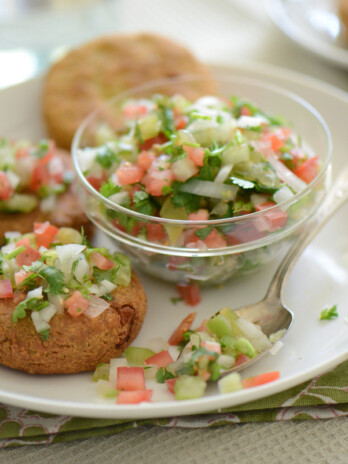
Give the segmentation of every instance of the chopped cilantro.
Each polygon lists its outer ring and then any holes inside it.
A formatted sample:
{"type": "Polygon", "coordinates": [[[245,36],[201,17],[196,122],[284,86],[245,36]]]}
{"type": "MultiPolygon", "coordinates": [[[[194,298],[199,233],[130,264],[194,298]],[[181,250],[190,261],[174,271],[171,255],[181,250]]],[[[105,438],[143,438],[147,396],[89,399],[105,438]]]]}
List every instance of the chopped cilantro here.
{"type": "Polygon", "coordinates": [[[112,195],[121,191],[122,189],[121,187],[113,183],[112,180],[107,180],[109,181],[105,182],[101,185],[100,192],[104,197],[108,197],[112,195]]]}
{"type": "Polygon", "coordinates": [[[111,301],[113,300],[113,296],[109,293],[107,293],[105,294],[101,297],[107,301],[111,301]]]}
{"type": "Polygon", "coordinates": [[[173,182],[171,187],[173,191],[171,198],[173,205],[178,208],[180,207],[184,207],[188,214],[199,209],[201,197],[200,196],[184,192],[180,192],[180,188],[183,183],[175,181],[173,182]]]}
{"type": "Polygon", "coordinates": [[[49,327],[48,329],[44,330],[40,332],[39,333],[43,341],[44,339],[44,341],[48,340],[50,331],[49,327]]]}
{"type": "Polygon", "coordinates": [[[115,280],[118,267],[115,266],[115,267],[109,270],[102,270],[94,266],[93,269],[93,275],[95,279],[98,284],[104,280],[107,280],[111,282],[114,282],[115,280]]]}
{"type": "Polygon", "coordinates": [[[170,299],[171,303],[176,304],[179,302],[183,301],[183,298],[177,297],[171,297],[170,299]]]}
{"type": "Polygon", "coordinates": [[[64,288],[65,288],[64,279],[65,278],[64,273],[60,270],[54,267],[46,265],[37,273],[42,277],[48,282],[49,286],[46,291],[52,295],[58,295],[62,293],[64,288]]]}
{"type": "Polygon", "coordinates": [[[206,239],[211,232],[212,232],[214,228],[212,227],[203,227],[205,228],[197,229],[194,234],[195,235],[202,240],[206,239]]]}
{"type": "Polygon", "coordinates": [[[138,191],[134,193],[133,199],[135,210],[140,213],[145,215],[152,216],[154,215],[156,209],[156,205],[154,202],[145,191],[138,191]]]}
{"type": "Polygon", "coordinates": [[[165,135],[169,138],[175,132],[174,115],[174,114],[172,109],[167,107],[162,103],[158,103],[158,109],[159,107],[160,116],[159,114],[162,124],[162,130],[165,135]]]}
{"type": "Polygon", "coordinates": [[[325,309],[321,311],[320,318],[320,320],[331,320],[339,316],[337,310],[337,305],[335,305],[330,308],[325,308],[325,309]]]}
{"type": "Polygon", "coordinates": [[[103,146],[98,149],[98,151],[96,157],[96,161],[105,169],[109,169],[113,164],[113,163],[118,161],[118,159],[115,153],[107,146],[103,146]]]}
{"type": "Polygon", "coordinates": [[[165,368],[161,367],[157,370],[156,375],[156,381],[159,383],[165,383],[165,380],[175,378],[175,375],[173,374],[168,370],[165,368]]]}
{"type": "Polygon", "coordinates": [[[36,298],[32,298],[24,300],[17,305],[12,314],[12,321],[15,322],[26,317],[26,310],[28,310],[35,311],[33,310],[39,311],[49,305],[50,304],[46,301],[42,301],[41,299],[36,298]]]}
{"type": "Polygon", "coordinates": [[[134,128],[135,136],[139,144],[142,145],[144,142],[141,131],[140,126],[138,121],[136,121],[134,128]]]}

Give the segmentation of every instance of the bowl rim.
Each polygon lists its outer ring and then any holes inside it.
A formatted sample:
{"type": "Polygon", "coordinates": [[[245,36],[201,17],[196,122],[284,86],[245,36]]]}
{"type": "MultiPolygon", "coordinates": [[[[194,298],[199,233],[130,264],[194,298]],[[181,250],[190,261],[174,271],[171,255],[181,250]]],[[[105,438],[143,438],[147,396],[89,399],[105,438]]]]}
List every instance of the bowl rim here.
{"type": "MultiPolygon", "coordinates": [[[[71,147],[71,151],[74,168],[81,183],[84,189],[91,193],[94,198],[109,208],[140,220],[165,225],[182,226],[186,227],[195,226],[219,226],[229,224],[245,223],[263,215],[267,212],[282,208],[288,208],[291,204],[295,203],[308,194],[323,178],[326,174],[331,163],[333,146],[331,132],[326,122],[317,109],[303,98],[290,91],[285,89],[280,86],[264,82],[260,82],[253,78],[240,76],[232,76],[224,72],[213,72],[213,77],[204,77],[192,74],[187,74],[179,77],[158,79],[122,92],[116,95],[103,103],[103,107],[95,110],[88,115],[81,123],[74,135],[71,147]],[[183,220],[163,218],[156,216],[145,215],[117,204],[100,194],[87,180],[80,168],[77,155],[80,149],[79,144],[83,132],[91,121],[101,112],[104,107],[121,101],[145,90],[150,90],[161,85],[170,84],[174,84],[180,82],[188,82],[197,80],[204,81],[214,80],[234,83],[233,82],[251,85],[260,89],[265,89],[286,97],[300,105],[310,113],[319,123],[323,130],[327,141],[327,147],[325,151],[327,156],[319,173],[312,182],[307,185],[302,191],[297,193],[291,198],[264,210],[246,215],[236,216],[229,218],[201,220],[197,221],[191,220],[183,220]]],[[[237,247],[232,245],[227,248],[237,247]]]]}

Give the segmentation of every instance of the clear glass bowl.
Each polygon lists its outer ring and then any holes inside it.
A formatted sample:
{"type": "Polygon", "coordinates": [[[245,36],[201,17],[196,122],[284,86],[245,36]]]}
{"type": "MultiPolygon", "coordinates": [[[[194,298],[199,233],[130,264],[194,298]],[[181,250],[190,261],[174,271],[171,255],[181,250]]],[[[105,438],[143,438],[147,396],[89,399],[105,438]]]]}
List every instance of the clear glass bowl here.
{"type": "Polygon", "coordinates": [[[190,98],[195,92],[195,84],[202,84],[202,78],[195,76],[157,81],[118,95],[86,119],[75,134],[72,147],[72,154],[77,175],[79,196],[88,217],[98,228],[114,239],[120,248],[129,255],[135,265],[146,273],[167,281],[195,283],[202,285],[219,284],[231,278],[246,274],[256,270],[273,259],[289,245],[294,234],[300,230],[317,209],[327,191],[330,180],[330,164],[332,147],[329,129],[319,113],[309,104],[301,98],[283,89],[246,78],[237,78],[222,74],[215,76],[217,94],[227,97],[236,95],[254,103],[267,113],[274,115],[281,115],[292,124],[293,128],[320,158],[322,168],[317,177],[302,191],[289,200],[263,211],[230,218],[202,221],[177,220],[144,215],[118,205],[104,197],[87,181],[81,170],[78,160],[78,151],[83,148],[96,146],[96,130],[102,125],[116,130],[122,127],[121,106],[125,99],[132,98],[148,97],[155,93],[175,94],[179,92],[190,98]],[[213,227],[223,234],[228,245],[218,248],[211,248],[193,242],[189,247],[180,242],[180,236],[192,233],[203,227],[213,227]],[[269,212],[281,209],[287,213],[289,219],[280,230],[273,230],[269,225],[269,212]],[[156,233],[145,235],[137,235],[139,228],[145,226],[154,231],[160,224],[166,235],[159,242],[156,233]],[[128,232],[113,219],[121,214],[135,226],[128,232]]]}

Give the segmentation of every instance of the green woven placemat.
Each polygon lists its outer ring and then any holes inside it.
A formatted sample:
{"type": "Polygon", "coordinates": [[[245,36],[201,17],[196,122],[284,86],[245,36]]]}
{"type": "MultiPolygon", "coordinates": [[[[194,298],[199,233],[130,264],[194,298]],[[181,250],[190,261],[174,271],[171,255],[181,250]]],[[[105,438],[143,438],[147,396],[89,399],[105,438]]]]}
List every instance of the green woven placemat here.
{"type": "Polygon", "coordinates": [[[27,444],[39,444],[54,443],[95,436],[108,435],[148,424],[166,427],[180,427],[201,428],[219,426],[234,423],[312,419],[324,419],[344,416],[348,416],[348,360],[333,370],[290,389],[266,398],[225,409],[220,412],[181,417],[139,420],[88,419],[68,416],[58,416],[31,411],[0,404],[0,447],[17,446],[27,444]]]}

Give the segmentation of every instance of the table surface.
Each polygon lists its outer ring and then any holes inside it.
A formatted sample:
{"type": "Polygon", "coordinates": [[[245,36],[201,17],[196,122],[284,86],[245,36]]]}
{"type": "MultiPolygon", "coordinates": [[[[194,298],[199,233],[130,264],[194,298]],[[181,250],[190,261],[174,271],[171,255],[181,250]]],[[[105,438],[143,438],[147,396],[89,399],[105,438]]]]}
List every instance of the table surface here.
{"type": "MultiPolygon", "coordinates": [[[[319,463],[348,463],[348,417],[331,420],[316,420],[263,423],[238,424],[210,429],[168,429],[155,426],[147,426],[123,432],[110,437],[99,437],[46,446],[29,446],[2,450],[0,454],[0,461],[10,464],[27,462],[46,463],[69,463],[73,460],[96,464],[116,461],[132,463],[199,463],[230,463],[234,459],[240,464],[319,463]]],[[[210,63],[232,63],[237,60],[255,61],[297,71],[348,91],[348,71],[334,66],[303,49],[283,35],[266,15],[264,2],[254,0],[119,0],[113,4],[108,1],[115,18],[115,31],[127,32],[138,31],[153,31],[167,36],[185,45],[199,58],[210,63]]]]}

